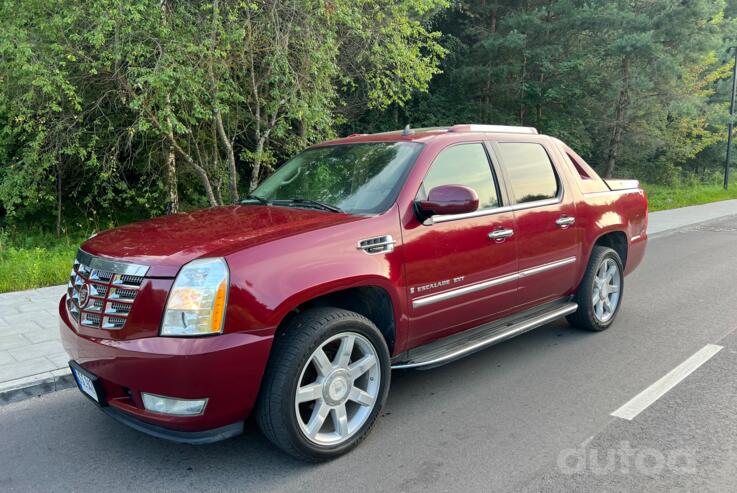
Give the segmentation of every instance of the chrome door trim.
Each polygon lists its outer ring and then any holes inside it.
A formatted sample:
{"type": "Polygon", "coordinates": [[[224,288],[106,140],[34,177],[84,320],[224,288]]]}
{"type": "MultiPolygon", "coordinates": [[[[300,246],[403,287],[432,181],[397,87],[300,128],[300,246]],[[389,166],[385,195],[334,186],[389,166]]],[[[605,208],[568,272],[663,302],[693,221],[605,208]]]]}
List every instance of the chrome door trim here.
{"type": "Polygon", "coordinates": [[[576,262],[576,256],[544,264],[531,268],[476,283],[451,290],[418,298],[412,300],[412,305],[413,309],[419,308],[450,299],[489,288],[507,283],[567,265],[576,262]]]}
{"type": "MultiPolygon", "coordinates": [[[[525,202],[511,206],[513,211],[523,210],[531,208],[553,205],[555,205],[562,202],[563,197],[563,193],[561,191],[558,196],[554,198],[535,201],[525,202]]],[[[562,185],[560,189],[562,190],[562,185]]]]}
{"type": "Polygon", "coordinates": [[[418,308],[450,299],[466,294],[471,293],[495,286],[514,281],[520,278],[519,272],[491,279],[474,284],[451,290],[419,298],[412,301],[413,308],[418,308]]]}
{"type": "Polygon", "coordinates": [[[527,277],[544,272],[567,265],[576,262],[576,256],[544,264],[531,268],[523,270],[519,272],[521,277],[527,277]]]}
{"type": "Polygon", "coordinates": [[[489,209],[479,210],[467,213],[460,214],[440,215],[435,215],[428,218],[423,222],[424,225],[429,226],[435,224],[464,219],[481,217],[494,214],[510,212],[513,210],[511,206],[505,206],[503,207],[498,207],[489,209]]]}
{"type": "Polygon", "coordinates": [[[554,198],[506,206],[474,211],[469,213],[446,215],[435,215],[425,220],[422,225],[430,226],[434,224],[441,223],[463,219],[481,217],[489,215],[524,210],[539,207],[554,205],[561,203],[563,198],[562,192],[558,197],[554,198]]]}

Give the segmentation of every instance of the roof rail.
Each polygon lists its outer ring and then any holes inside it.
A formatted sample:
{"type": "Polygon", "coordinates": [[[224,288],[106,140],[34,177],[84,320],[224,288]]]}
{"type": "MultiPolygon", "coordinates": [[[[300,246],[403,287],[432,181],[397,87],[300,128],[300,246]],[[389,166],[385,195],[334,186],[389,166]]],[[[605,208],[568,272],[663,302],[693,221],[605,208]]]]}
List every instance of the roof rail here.
{"type": "Polygon", "coordinates": [[[449,128],[448,132],[475,132],[498,133],[507,133],[530,134],[538,134],[537,128],[531,127],[513,126],[499,125],[468,124],[458,124],[460,125],[455,125],[449,128]]]}
{"type": "MultiPolygon", "coordinates": [[[[439,127],[432,127],[410,128],[411,133],[418,133],[438,131],[448,131],[449,127],[445,126],[443,127],[437,126],[439,127]]],[[[381,132],[374,133],[370,135],[382,135],[401,134],[406,131],[406,127],[402,130],[396,130],[381,132]]]]}

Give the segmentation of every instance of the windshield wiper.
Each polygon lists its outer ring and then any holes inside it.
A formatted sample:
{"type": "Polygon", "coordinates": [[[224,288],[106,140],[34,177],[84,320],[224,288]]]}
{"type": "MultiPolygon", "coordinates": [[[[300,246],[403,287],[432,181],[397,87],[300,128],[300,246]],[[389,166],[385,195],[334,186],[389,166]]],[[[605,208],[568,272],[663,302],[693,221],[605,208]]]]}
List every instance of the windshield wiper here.
{"type": "Polygon", "coordinates": [[[304,205],[313,207],[332,212],[339,213],[344,213],[344,211],[338,207],[318,201],[310,199],[302,198],[293,198],[291,199],[286,199],[285,202],[304,205]]]}
{"type": "Polygon", "coordinates": [[[245,199],[241,201],[241,205],[249,201],[256,201],[261,204],[264,205],[271,205],[271,202],[261,197],[254,195],[248,195],[245,199]]]}

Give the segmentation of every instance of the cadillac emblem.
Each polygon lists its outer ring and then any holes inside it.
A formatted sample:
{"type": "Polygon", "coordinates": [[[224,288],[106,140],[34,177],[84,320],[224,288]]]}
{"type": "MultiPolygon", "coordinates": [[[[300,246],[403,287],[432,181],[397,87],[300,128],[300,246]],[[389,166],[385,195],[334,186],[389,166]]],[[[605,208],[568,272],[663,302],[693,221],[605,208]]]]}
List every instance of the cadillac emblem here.
{"type": "Polygon", "coordinates": [[[87,284],[83,284],[80,288],[78,294],[79,305],[80,309],[85,308],[88,302],[90,297],[89,292],[89,288],[87,284]]]}

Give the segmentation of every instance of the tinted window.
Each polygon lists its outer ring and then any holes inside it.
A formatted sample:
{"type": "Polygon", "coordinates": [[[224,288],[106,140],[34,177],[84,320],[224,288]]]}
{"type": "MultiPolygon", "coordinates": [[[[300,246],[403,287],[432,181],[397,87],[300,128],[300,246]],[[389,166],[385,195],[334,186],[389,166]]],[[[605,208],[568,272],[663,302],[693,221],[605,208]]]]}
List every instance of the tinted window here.
{"type": "Polygon", "coordinates": [[[551,162],[547,153],[541,145],[532,143],[499,143],[501,157],[509,179],[515,203],[522,203],[555,198],[558,192],[558,182],[551,162]]]}
{"type": "Polygon", "coordinates": [[[418,194],[418,199],[425,199],[429,190],[442,185],[461,185],[474,189],[479,197],[479,210],[498,206],[498,199],[490,166],[483,144],[470,144],[456,145],[443,150],[436,158],[426,176],[423,185],[418,194]]]}
{"type": "Polygon", "coordinates": [[[298,198],[314,200],[338,207],[346,212],[360,214],[383,212],[393,203],[406,177],[422,147],[420,143],[401,142],[397,143],[368,143],[328,146],[309,149],[299,154],[281,167],[254,191],[253,195],[272,201],[286,200],[298,198]]]}

